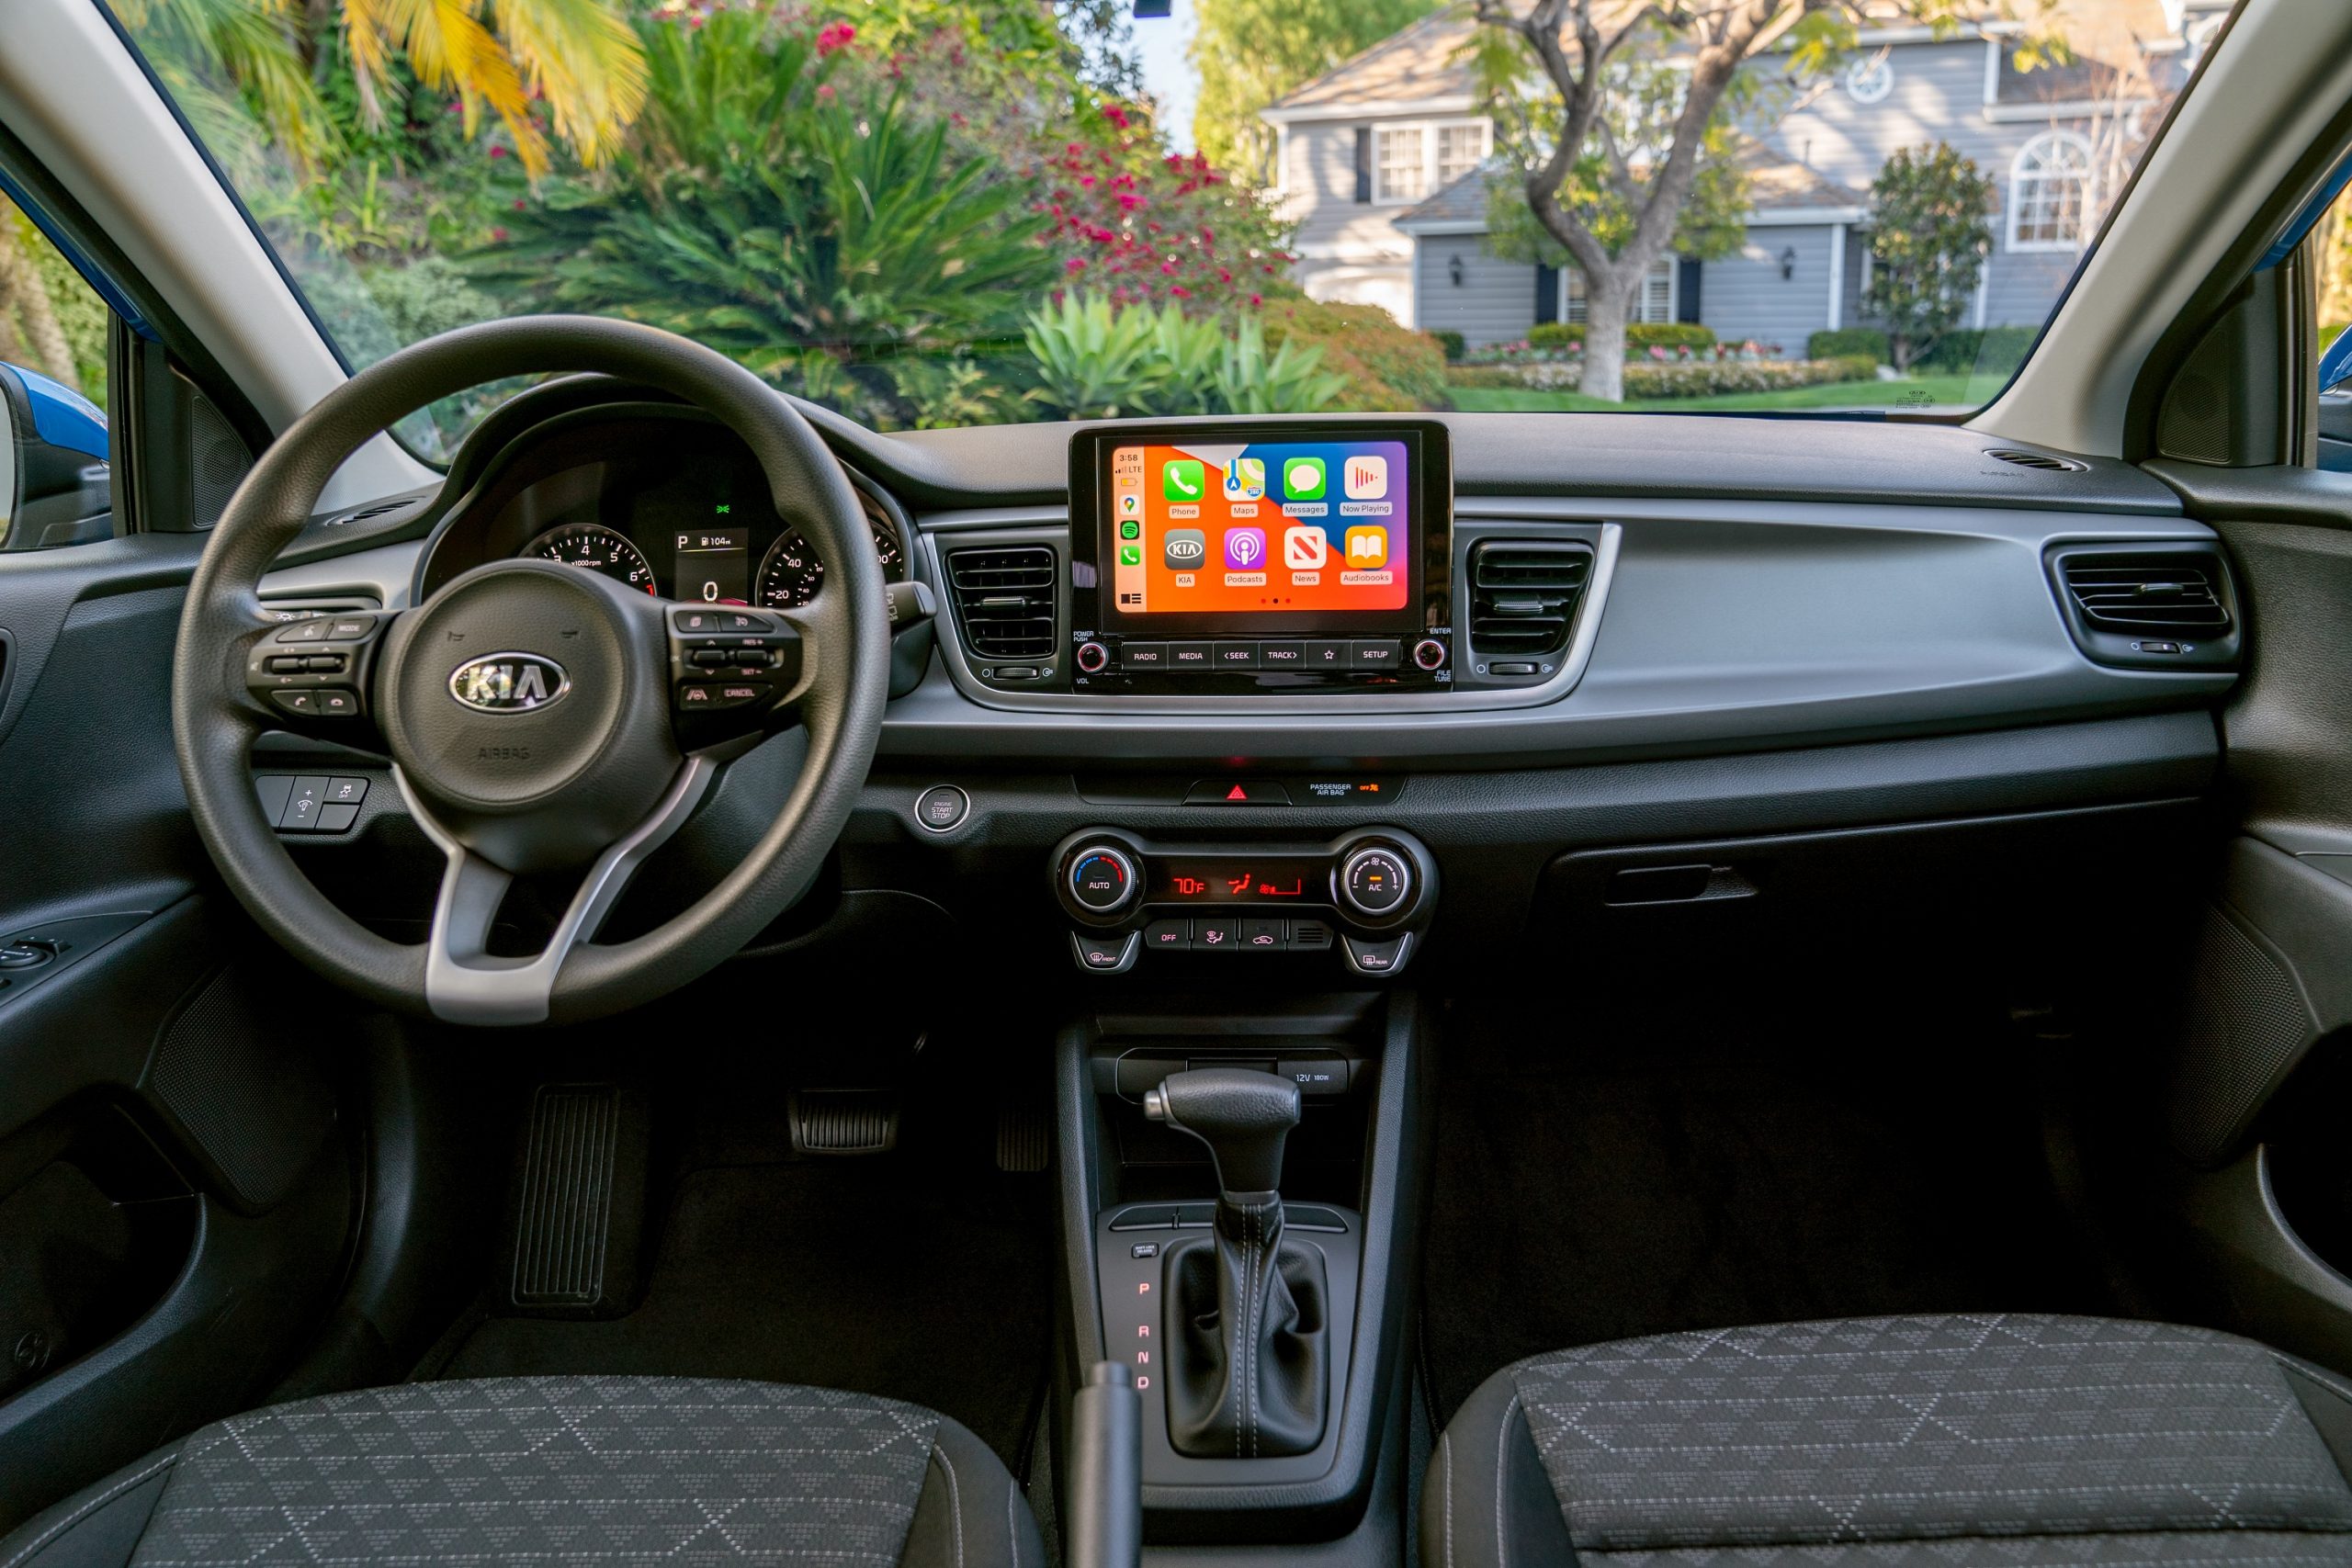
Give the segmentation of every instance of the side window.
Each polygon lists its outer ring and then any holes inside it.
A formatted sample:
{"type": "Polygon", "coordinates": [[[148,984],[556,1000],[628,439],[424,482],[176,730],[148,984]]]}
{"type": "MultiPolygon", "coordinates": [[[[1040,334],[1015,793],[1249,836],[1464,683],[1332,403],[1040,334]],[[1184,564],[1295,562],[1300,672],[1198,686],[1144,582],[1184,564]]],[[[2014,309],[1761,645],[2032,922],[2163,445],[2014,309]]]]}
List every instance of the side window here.
{"type": "Polygon", "coordinates": [[[2316,343],[2319,352],[2318,467],[2333,471],[2352,472],[2352,186],[2337,195],[2308,237],[2315,296],[2316,343]]]}
{"type": "Polygon", "coordinates": [[[107,373],[110,312],[97,295],[18,207],[0,193],[0,550],[17,551],[80,543],[112,535],[107,373]]]}

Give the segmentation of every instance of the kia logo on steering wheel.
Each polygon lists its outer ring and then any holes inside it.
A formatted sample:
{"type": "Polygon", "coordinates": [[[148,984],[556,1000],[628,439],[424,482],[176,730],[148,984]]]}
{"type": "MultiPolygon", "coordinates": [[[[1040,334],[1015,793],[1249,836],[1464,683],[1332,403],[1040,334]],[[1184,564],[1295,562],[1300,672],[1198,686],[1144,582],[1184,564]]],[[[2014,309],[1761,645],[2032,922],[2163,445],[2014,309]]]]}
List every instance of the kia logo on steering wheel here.
{"type": "Polygon", "coordinates": [[[509,714],[537,710],[556,702],[570,690],[570,682],[561,665],[537,654],[520,651],[497,653],[470,660],[454,670],[448,685],[452,695],[458,703],[484,713],[509,714]]]}

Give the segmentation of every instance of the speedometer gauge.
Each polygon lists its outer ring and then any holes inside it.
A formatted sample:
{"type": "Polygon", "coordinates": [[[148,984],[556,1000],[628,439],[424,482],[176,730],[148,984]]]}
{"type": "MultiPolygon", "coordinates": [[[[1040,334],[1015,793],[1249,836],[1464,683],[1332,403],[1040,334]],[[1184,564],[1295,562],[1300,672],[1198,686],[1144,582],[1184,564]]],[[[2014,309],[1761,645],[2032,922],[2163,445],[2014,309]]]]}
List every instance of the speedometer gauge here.
{"type": "Polygon", "coordinates": [[[548,559],[563,565],[595,570],[622,584],[652,594],[657,593],[652,569],[644,554],[631,541],[612,528],[592,524],[573,524],[553,528],[529,542],[521,553],[526,557],[548,559]]]}
{"type": "MultiPolygon", "coordinates": [[[[778,536],[763,559],[757,584],[758,604],[775,609],[796,609],[810,604],[820,589],[826,570],[801,528],[794,526],[778,536]]],[[[871,535],[887,581],[900,581],[904,576],[904,561],[897,532],[883,519],[869,517],[871,535]]]]}

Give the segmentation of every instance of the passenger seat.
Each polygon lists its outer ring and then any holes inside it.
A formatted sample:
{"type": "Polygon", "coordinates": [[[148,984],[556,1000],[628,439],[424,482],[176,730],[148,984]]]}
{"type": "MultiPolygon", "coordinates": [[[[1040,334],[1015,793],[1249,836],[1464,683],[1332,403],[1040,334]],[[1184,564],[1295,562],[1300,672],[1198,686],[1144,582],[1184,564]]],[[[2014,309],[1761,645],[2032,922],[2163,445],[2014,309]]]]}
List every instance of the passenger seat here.
{"type": "Polygon", "coordinates": [[[1421,1510],[1422,1562],[1433,1568],[1521,1568],[1573,1563],[1616,1568],[1970,1568],[1984,1564],[2264,1564],[2278,1568],[2352,1562],[2352,1382],[2266,1347],[2220,1333],[2159,1324],[2065,1316],[1967,1314],[1815,1322],[1645,1337],[1529,1358],[1488,1378],[1452,1419],[1433,1456],[1421,1510]]]}

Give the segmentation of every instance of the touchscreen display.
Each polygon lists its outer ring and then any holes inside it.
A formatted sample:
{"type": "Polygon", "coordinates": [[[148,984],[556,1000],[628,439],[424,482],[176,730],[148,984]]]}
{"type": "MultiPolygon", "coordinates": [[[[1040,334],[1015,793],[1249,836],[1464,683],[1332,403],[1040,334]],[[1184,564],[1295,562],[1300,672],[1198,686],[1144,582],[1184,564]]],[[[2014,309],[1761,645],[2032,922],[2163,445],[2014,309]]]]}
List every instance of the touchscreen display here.
{"type": "Polygon", "coordinates": [[[1399,611],[1408,605],[1414,543],[1410,536],[1411,448],[1401,439],[1350,439],[1329,441],[1286,440],[1250,443],[1119,443],[1110,452],[1106,572],[1113,607],[1124,615],[1399,611]]]}

